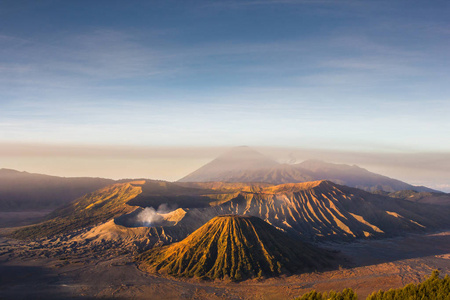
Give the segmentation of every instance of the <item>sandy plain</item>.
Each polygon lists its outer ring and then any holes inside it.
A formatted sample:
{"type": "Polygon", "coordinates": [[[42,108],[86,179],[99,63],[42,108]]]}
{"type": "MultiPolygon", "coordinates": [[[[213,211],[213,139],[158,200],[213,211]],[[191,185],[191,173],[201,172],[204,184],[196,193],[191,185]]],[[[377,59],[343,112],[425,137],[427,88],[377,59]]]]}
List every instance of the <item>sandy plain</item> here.
{"type": "MultiPolygon", "coordinates": [[[[439,269],[442,274],[450,274],[450,231],[424,235],[411,235],[381,240],[367,240],[344,244],[332,243],[324,244],[320,246],[339,251],[347,259],[347,263],[335,270],[265,279],[247,280],[239,283],[222,281],[204,281],[196,279],[179,279],[143,273],[136,266],[133,261],[133,254],[107,244],[102,248],[92,248],[89,243],[83,244],[73,244],[69,238],[37,242],[27,242],[14,240],[4,237],[0,237],[0,299],[91,299],[95,298],[110,299],[291,299],[313,289],[321,291],[338,290],[348,287],[353,288],[362,300],[371,292],[381,289],[398,288],[411,282],[416,283],[428,276],[435,269],[439,269]]],[[[3,229],[0,233],[7,233],[9,229],[3,229]]]]}

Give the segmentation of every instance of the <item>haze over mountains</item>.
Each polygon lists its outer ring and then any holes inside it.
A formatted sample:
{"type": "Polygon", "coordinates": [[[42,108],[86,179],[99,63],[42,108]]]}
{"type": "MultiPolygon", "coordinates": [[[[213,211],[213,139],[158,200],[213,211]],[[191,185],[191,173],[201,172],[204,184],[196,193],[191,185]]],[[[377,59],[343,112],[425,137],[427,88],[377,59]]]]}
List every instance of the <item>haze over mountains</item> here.
{"type": "Polygon", "coordinates": [[[0,300],[59,299],[207,300],[362,299],[377,290],[375,298],[393,298],[393,289],[405,286],[401,293],[422,300],[450,300],[450,279],[436,281],[450,273],[450,68],[450,1],[313,1],[309,0],[143,1],[56,1],[4,0],[0,2],[0,234],[0,300]],[[416,289],[413,285],[434,271],[432,277],[416,289]]]}
{"type": "MultiPolygon", "coordinates": [[[[295,165],[280,164],[247,147],[234,149],[177,182],[144,179],[119,181],[92,179],[100,188],[93,191],[94,185],[79,185],[90,192],[71,201],[65,198],[50,205],[61,205],[39,223],[8,231],[8,238],[31,240],[38,256],[56,258],[70,254],[90,257],[114,257],[121,254],[132,255],[142,271],[181,277],[196,277],[213,280],[228,279],[239,281],[255,277],[260,278],[321,270],[337,265],[338,256],[322,249],[318,245],[400,236],[410,233],[422,234],[450,228],[449,194],[417,191],[417,187],[353,166],[329,164],[317,161],[308,161],[295,165]],[[335,182],[345,182],[365,189],[339,184],[335,182]],[[312,178],[330,178],[330,180],[309,180],[312,178]]],[[[42,180],[50,182],[47,193],[58,191],[55,197],[70,189],[70,183],[85,183],[90,178],[72,179],[2,170],[4,176],[10,176],[9,180],[23,198],[28,198],[20,189],[21,185],[28,186],[28,192],[42,188],[42,180]]]]}
{"type": "Polygon", "coordinates": [[[382,190],[388,192],[393,192],[403,190],[414,190],[420,192],[439,192],[422,186],[414,186],[398,180],[374,173],[360,167],[341,164],[335,164],[314,160],[308,160],[304,162],[292,165],[279,163],[246,146],[234,148],[215,159],[209,163],[188,175],[180,179],[179,182],[208,182],[212,181],[233,182],[261,182],[275,184],[303,182],[319,180],[329,180],[339,184],[358,188],[369,191],[373,191],[382,190]]]}
{"type": "MultiPolygon", "coordinates": [[[[322,180],[329,180],[338,184],[362,189],[368,191],[416,202],[446,205],[450,205],[450,195],[421,186],[414,186],[404,182],[374,173],[354,165],[335,164],[314,160],[309,160],[296,164],[281,164],[248,147],[236,147],[221,155],[209,163],[181,179],[174,185],[158,194],[156,186],[151,188],[151,193],[145,193],[138,198],[133,200],[135,205],[156,207],[164,203],[173,203],[178,206],[180,200],[190,207],[201,206],[211,200],[206,198],[192,198],[192,194],[197,194],[196,188],[204,189],[206,185],[200,183],[210,183],[208,188],[213,189],[219,185],[222,189],[237,189],[237,183],[248,189],[252,182],[254,188],[286,183],[295,183],[322,180]],[[227,187],[224,182],[236,183],[227,187]],[[171,194],[167,194],[168,189],[171,194]]],[[[4,212],[53,210],[89,193],[118,182],[126,182],[130,180],[115,181],[110,179],[85,177],[69,178],[23,172],[7,169],[0,169],[0,210],[4,212]]]]}
{"type": "Polygon", "coordinates": [[[450,194],[444,193],[422,192],[418,192],[411,190],[407,190],[403,191],[388,193],[389,197],[397,198],[415,202],[422,203],[441,205],[450,205],[450,194]]]}
{"type": "Polygon", "coordinates": [[[265,185],[217,184],[205,183],[201,189],[202,183],[195,183],[196,187],[185,187],[170,183],[154,181],[135,181],[124,183],[118,183],[86,195],[65,207],[54,212],[46,222],[18,230],[13,236],[27,238],[34,238],[66,233],[88,227],[93,229],[88,235],[90,240],[120,239],[129,240],[129,235],[146,237],[145,246],[150,247],[158,243],[168,243],[181,240],[214,217],[226,214],[256,216],[282,230],[305,240],[351,240],[357,238],[384,237],[411,232],[425,232],[450,226],[450,207],[422,204],[370,193],[358,189],[337,185],[329,181],[321,181],[270,186],[265,185]],[[174,208],[142,229],[142,223],[137,218],[144,208],[150,206],[156,208],[166,202],[174,208]]]}
{"type": "Polygon", "coordinates": [[[84,195],[114,183],[115,181],[110,179],[86,177],[70,178],[24,172],[8,169],[0,169],[0,211],[27,211],[46,209],[54,209],[70,202],[84,195]]]}

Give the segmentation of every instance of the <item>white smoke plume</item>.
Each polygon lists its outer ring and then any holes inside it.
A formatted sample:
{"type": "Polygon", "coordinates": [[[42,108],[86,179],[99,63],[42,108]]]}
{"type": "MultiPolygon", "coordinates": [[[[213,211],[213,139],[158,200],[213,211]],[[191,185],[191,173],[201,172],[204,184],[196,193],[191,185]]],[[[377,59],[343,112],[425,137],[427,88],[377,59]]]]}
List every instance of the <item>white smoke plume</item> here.
{"type": "Polygon", "coordinates": [[[156,211],[153,207],[147,207],[136,216],[136,226],[143,227],[147,227],[158,226],[163,220],[164,222],[164,214],[170,213],[173,210],[169,208],[168,204],[161,204],[156,211]]]}

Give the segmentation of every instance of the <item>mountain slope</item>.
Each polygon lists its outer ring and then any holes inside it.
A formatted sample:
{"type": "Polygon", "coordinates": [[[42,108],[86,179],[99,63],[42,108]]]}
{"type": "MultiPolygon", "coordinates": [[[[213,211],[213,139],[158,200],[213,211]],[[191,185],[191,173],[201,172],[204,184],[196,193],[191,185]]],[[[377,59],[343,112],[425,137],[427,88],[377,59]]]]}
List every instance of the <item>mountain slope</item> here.
{"type": "Polygon", "coordinates": [[[292,166],[298,171],[304,173],[308,173],[315,180],[329,180],[339,184],[362,189],[368,191],[385,190],[383,191],[391,192],[403,190],[414,190],[426,192],[437,192],[433,190],[422,186],[414,186],[401,181],[368,171],[355,165],[352,166],[343,164],[334,164],[316,160],[309,160],[292,166]]]}
{"type": "Polygon", "coordinates": [[[243,191],[213,207],[189,210],[184,218],[179,222],[179,226],[193,227],[218,215],[227,214],[235,214],[256,216],[275,226],[293,234],[302,236],[306,240],[351,240],[357,238],[382,237],[398,235],[408,232],[423,232],[450,227],[450,221],[447,216],[450,212],[450,208],[416,203],[374,194],[357,189],[339,185],[329,181],[316,181],[312,182],[279,185],[265,188],[258,191],[243,191]]]}
{"type": "Polygon", "coordinates": [[[428,188],[420,186],[413,186],[404,182],[371,172],[357,166],[351,166],[343,164],[335,164],[314,160],[309,160],[295,165],[280,164],[249,148],[233,148],[230,152],[226,153],[190,174],[179,180],[179,182],[239,182],[256,183],[256,182],[276,184],[306,182],[320,180],[329,180],[339,184],[345,185],[371,191],[383,190],[389,192],[404,190],[415,190],[421,192],[439,192],[428,188]]]}
{"type": "Polygon", "coordinates": [[[269,169],[278,165],[277,162],[246,146],[236,147],[221,155],[206,165],[179,180],[181,182],[194,182],[217,181],[228,181],[239,182],[236,180],[227,180],[228,177],[233,178],[236,173],[244,172],[262,169],[269,169]]]}
{"type": "MultiPolygon", "coordinates": [[[[46,222],[18,230],[14,236],[22,238],[48,236],[103,224],[113,219],[115,225],[131,228],[150,226],[149,238],[156,242],[162,241],[163,243],[181,240],[205,223],[218,215],[233,214],[255,216],[287,232],[307,240],[351,240],[357,238],[382,237],[399,235],[409,232],[424,232],[450,227],[450,207],[424,204],[374,194],[357,189],[339,185],[329,181],[320,181],[280,185],[276,186],[208,183],[201,189],[202,184],[179,186],[171,182],[145,181],[116,184],[87,195],[65,207],[54,212],[46,222]],[[152,214],[162,203],[169,209],[164,214],[179,208],[176,220],[154,221],[168,217],[152,214]],[[151,221],[144,216],[151,213],[151,221]],[[146,209],[147,205],[153,207],[153,211],[146,209]]],[[[97,236],[110,236],[104,229],[94,230],[97,236]]]]}
{"type": "Polygon", "coordinates": [[[450,194],[444,193],[421,192],[418,192],[410,190],[402,190],[404,191],[399,191],[387,194],[391,197],[394,198],[402,199],[414,202],[421,203],[450,206],[450,194]]]}
{"type": "Polygon", "coordinates": [[[83,177],[77,178],[69,178],[30,173],[7,169],[0,169],[0,211],[26,211],[47,209],[54,209],[62,206],[86,194],[107,186],[112,184],[116,181],[108,179],[83,177]]]}
{"type": "Polygon", "coordinates": [[[217,200],[200,194],[203,193],[211,193],[213,197],[215,192],[210,190],[179,186],[170,182],[151,180],[140,180],[114,184],[86,195],[51,213],[45,222],[20,229],[13,234],[14,237],[21,238],[33,238],[58,234],[80,229],[88,226],[92,226],[106,222],[113,218],[117,218],[123,215],[142,210],[140,207],[154,207],[155,209],[164,204],[174,208],[179,207],[202,207],[209,206],[209,203],[217,200]]]}
{"type": "Polygon", "coordinates": [[[278,275],[286,272],[291,273],[302,271],[313,271],[330,265],[330,255],[326,252],[305,244],[274,228],[259,218],[246,216],[227,215],[215,217],[182,241],[166,247],[152,249],[139,256],[140,267],[146,271],[164,273],[175,276],[193,277],[194,276],[211,279],[222,278],[229,278],[233,280],[241,280],[246,278],[278,275]]]}
{"type": "MultiPolygon", "coordinates": [[[[184,209],[184,216],[178,220],[175,226],[155,226],[152,236],[158,240],[179,241],[208,221],[219,215],[230,214],[252,216],[258,217],[280,229],[308,241],[344,240],[349,241],[357,239],[390,237],[410,232],[419,233],[428,232],[436,230],[450,228],[450,208],[424,204],[377,195],[357,189],[338,185],[328,181],[311,182],[280,185],[255,189],[241,188],[241,192],[234,192],[230,194],[213,195],[223,200],[215,202],[211,207],[184,209]]],[[[120,224],[126,224],[127,217],[133,221],[132,214],[121,217],[120,224]]]]}
{"type": "Polygon", "coordinates": [[[129,200],[134,198],[142,192],[141,185],[146,183],[142,181],[138,182],[118,183],[88,194],[63,208],[57,210],[50,214],[48,220],[36,225],[25,227],[14,232],[12,236],[18,238],[22,238],[50,236],[105,222],[114,217],[130,212],[136,208],[126,204],[129,200]]]}

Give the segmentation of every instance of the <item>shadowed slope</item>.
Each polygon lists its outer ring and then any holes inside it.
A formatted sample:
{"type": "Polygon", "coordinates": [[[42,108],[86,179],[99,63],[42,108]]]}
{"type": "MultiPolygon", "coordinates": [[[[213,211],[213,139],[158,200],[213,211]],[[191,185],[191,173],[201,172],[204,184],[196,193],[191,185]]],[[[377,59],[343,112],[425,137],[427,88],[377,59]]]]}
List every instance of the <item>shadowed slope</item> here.
{"type": "Polygon", "coordinates": [[[266,188],[260,192],[242,192],[235,198],[218,206],[208,209],[216,215],[232,213],[257,216],[275,226],[300,235],[307,239],[346,239],[391,236],[411,232],[422,232],[450,226],[450,221],[446,216],[450,212],[449,208],[423,204],[418,204],[403,200],[376,195],[357,189],[335,184],[329,181],[317,181],[311,182],[279,185],[266,188]]]}
{"type": "Polygon", "coordinates": [[[444,193],[421,192],[418,192],[410,190],[405,190],[396,192],[388,193],[389,197],[407,200],[413,202],[440,205],[450,206],[450,194],[444,193]]]}
{"type": "Polygon", "coordinates": [[[142,269],[152,272],[166,273],[173,276],[198,277],[213,279],[220,278],[229,278],[233,280],[241,280],[246,278],[278,275],[284,273],[292,273],[302,271],[311,271],[330,266],[331,257],[329,253],[305,244],[280,231],[257,217],[229,215],[215,217],[181,242],[161,248],[155,248],[144,253],[138,257],[142,269]]]}
{"type": "Polygon", "coordinates": [[[141,186],[146,181],[138,181],[134,182],[115,184],[86,195],[65,207],[55,211],[49,216],[49,220],[39,224],[20,229],[13,233],[12,237],[21,238],[38,237],[49,236],[105,222],[114,217],[130,212],[136,208],[126,204],[129,200],[134,198],[142,192],[141,186]]]}
{"type": "Polygon", "coordinates": [[[86,194],[107,186],[112,184],[116,181],[109,179],[84,177],[72,178],[61,177],[30,173],[7,169],[0,169],[0,211],[24,211],[48,209],[54,209],[62,206],[86,194]]]}
{"type": "Polygon", "coordinates": [[[163,204],[168,204],[171,208],[182,207],[202,207],[209,206],[209,203],[217,200],[200,194],[205,193],[209,193],[213,191],[203,189],[179,186],[169,182],[153,180],[138,180],[122,183],[118,183],[104,188],[88,194],[53,212],[47,217],[47,221],[39,224],[26,227],[17,231],[12,236],[22,238],[49,236],[103,223],[111,219],[133,212],[137,213],[142,210],[138,207],[152,207],[157,208],[163,204]]]}
{"type": "Polygon", "coordinates": [[[374,173],[355,165],[349,166],[351,165],[329,163],[317,160],[308,160],[292,166],[299,172],[309,173],[313,180],[329,180],[339,184],[362,189],[368,191],[384,190],[390,192],[409,189],[412,190],[428,192],[438,192],[429,188],[421,186],[414,186],[396,179],[374,173]]]}
{"type": "MultiPolygon", "coordinates": [[[[115,224],[130,227],[151,226],[153,232],[148,234],[165,242],[181,240],[211,219],[219,215],[232,214],[256,216],[275,226],[293,234],[302,236],[306,240],[336,240],[360,238],[393,236],[410,232],[423,232],[450,227],[450,207],[422,204],[370,193],[357,189],[335,184],[329,181],[320,181],[279,185],[275,186],[208,183],[205,189],[198,189],[201,185],[194,187],[184,187],[171,183],[155,181],[140,181],[113,185],[85,196],[64,208],[54,212],[48,221],[18,230],[13,236],[23,238],[49,236],[101,224],[115,218],[115,224]],[[140,207],[151,206],[155,209],[162,203],[168,204],[172,209],[183,208],[175,223],[164,218],[165,222],[156,222],[146,225],[137,219],[137,215],[144,210],[140,207]]],[[[94,230],[99,237],[99,230],[94,230]]],[[[109,236],[107,232],[100,235],[109,236]]]]}

